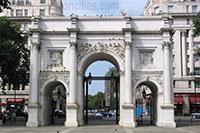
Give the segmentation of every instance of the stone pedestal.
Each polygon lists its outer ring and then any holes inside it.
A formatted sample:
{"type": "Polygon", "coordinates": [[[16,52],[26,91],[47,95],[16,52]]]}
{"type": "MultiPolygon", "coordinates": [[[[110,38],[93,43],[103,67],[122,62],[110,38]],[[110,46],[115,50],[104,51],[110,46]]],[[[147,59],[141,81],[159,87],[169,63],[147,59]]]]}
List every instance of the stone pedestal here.
{"type": "Polygon", "coordinates": [[[174,110],[175,106],[171,104],[172,105],[165,105],[161,106],[161,107],[163,111],[163,119],[161,123],[157,123],[157,126],[161,127],[170,128],[175,128],[176,127],[176,123],[174,121],[174,110]]]}
{"type": "Polygon", "coordinates": [[[66,110],[66,117],[65,126],[68,127],[78,127],[77,112],[77,111],[79,107],[75,104],[68,104],[66,110]]]}
{"type": "Polygon", "coordinates": [[[28,121],[26,124],[27,127],[38,127],[39,125],[38,115],[39,111],[38,108],[39,108],[37,104],[31,104],[33,105],[29,105],[28,121]]]}
{"type": "Polygon", "coordinates": [[[125,127],[131,128],[135,128],[136,126],[135,118],[134,111],[134,105],[132,104],[124,104],[126,105],[122,105],[123,111],[124,112],[123,115],[123,120],[121,121],[120,119],[120,126],[125,127]]]}

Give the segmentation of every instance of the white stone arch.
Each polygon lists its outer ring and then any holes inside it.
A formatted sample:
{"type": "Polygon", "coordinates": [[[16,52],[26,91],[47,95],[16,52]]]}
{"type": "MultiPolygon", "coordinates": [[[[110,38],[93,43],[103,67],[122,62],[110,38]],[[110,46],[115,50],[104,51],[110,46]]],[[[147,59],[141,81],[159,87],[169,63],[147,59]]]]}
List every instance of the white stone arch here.
{"type": "Polygon", "coordinates": [[[151,91],[153,95],[153,124],[156,125],[157,125],[159,117],[158,117],[161,111],[161,102],[162,104],[161,100],[162,101],[163,90],[162,90],[163,88],[158,82],[153,79],[149,78],[148,79],[144,78],[137,80],[133,85],[133,93],[132,95],[134,96],[133,103],[136,104],[135,101],[137,100],[135,99],[136,95],[135,97],[137,87],[141,85],[146,85],[151,91]]]}
{"type": "Polygon", "coordinates": [[[44,82],[41,88],[41,92],[40,90],[41,94],[44,94],[45,93],[45,89],[47,86],[49,84],[53,82],[59,82],[63,84],[66,90],[66,94],[70,93],[69,92],[69,86],[66,82],[61,79],[56,79],[58,78],[54,79],[52,79],[54,78],[50,79],[44,82]]]}
{"type": "Polygon", "coordinates": [[[161,94],[163,92],[162,88],[163,88],[158,82],[153,79],[149,78],[148,79],[144,78],[137,80],[133,85],[133,93],[134,95],[135,91],[139,85],[146,82],[153,83],[157,88],[157,94],[161,94]]]}
{"type": "Polygon", "coordinates": [[[51,116],[50,112],[49,108],[50,110],[49,104],[47,104],[51,101],[47,101],[52,99],[51,93],[52,94],[53,89],[55,89],[55,88],[58,84],[62,84],[64,87],[65,88],[66,102],[67,104],[68,98],[69,86],[68,82],[67,82],[63,79],[58,76],[57,76],[53,74],[51,74],[46,80],[44,83],[41,83],[39,99],[40,105],[42,105],[41,108],[41,113],[39,113],[40,125],[46,125],[50,124],[51,120],[51,117],[48,116],[51,116]]]}
{"type": "Polygon", "coordinates": [[[101,50],[93,50],[95,51],[91,51],[83,56],[80,60],[79,58],[78,66],[78,70],[79,72],[83,72],[84,73],[88,66],[92,63],[98,60],[105,60],[110,62],[114,64],[119,70],[123,72],[125,70],[124,66],[124,62],[122,58],[117,55],[114,51],[108,50],[99,51],[101,50]]]}
{"type": "MultiPolygon", "coordinates": [[[[105,50],[101,51],[99,50],[95,50],[87,53],[80,59],[79,58],[78,65],[78,80],[79,98],[78,103],[80,106],[79,105],[78,116],[78,121],[79,125],[83,125],[84,124],[83,119],[83,111],[84,107],[83,106],[83,102],[84,100],[82,99],[84,94],[83,89],[83,79],[85,72],[89,65],[96,61],[101,60],[105,60],[110,62],[120,71],[118,72],[123,72],[124,70],[124,63],[123,59],[118,56],[114,51],[109,50],[105,50]]],[[[122,86],[121,82],[123,82],[121,77],[123,77],[120,75],[120,84],[119,90],[121,90],[122,86]]],[[[120,91],[119,92],[120,94],[120,91]]]]}

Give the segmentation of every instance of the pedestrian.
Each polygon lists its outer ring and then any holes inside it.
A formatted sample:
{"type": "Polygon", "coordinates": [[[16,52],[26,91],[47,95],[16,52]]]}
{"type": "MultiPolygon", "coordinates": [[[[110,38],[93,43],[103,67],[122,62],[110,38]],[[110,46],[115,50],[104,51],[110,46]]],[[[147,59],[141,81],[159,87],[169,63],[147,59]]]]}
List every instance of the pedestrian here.
{"type": "Polygon", "coordinates": [[[5,126],[6,123],[6,117],[5,110],[3,113],[3,117],[2,121],[5,126]]]}
{"type": "Polygon", "coordinates": [[[24,115],[25,117],[25,122],[29,121],[28,120],[28,113],[26,111],[24,115]]]}
{"type": "Polygon", "coordinates": [[[16,121],[16,112],[14,110],[12,113],[12,117],[15,124],[16,121]]]}

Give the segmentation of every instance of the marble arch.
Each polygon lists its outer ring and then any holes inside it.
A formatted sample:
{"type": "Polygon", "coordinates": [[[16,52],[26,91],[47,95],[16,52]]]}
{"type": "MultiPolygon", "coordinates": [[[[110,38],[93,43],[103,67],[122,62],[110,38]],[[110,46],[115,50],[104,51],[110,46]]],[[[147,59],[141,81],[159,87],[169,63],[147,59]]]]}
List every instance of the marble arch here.
{"type": "Polygon", "coordinates": [[[107,60],[113,63],[120,71],[120,118],[119,125],[125,127],[136,127],[137,125],[134,114],[135,108],[134,101],[135,95],[134,91],[136,86],[142,82],[150,82],[158,87],[158,98],[160,99],[157,104],[159,115],[157,115],[157,120],[156,125],[163,127],[176,127],[174,120],[174,107],[172,99],[173,90],[172,83],[172,38],[173,30],[171,26],[171,20],[170,16],[139,17],[129,16],[92,17],[80,17],[73,15],[70,17],[51,17],[31,18],[32,23],[29,28],[29,33],[28,43],[31,47],[30,76],[30,83],[29,116],[27,126],[33,127],[42,126],[45,122],[41,118],[45,117],[45,113],[40,113],[40,111],[44,109],[44,95],[44,86],[51,81],[61,81],[67,90],[66,97],[66,116],[65,127],[75,127],[84,125],[83,116],[83,107],[82,103],[83,99],[83,88],[82,84],[83,78],[83,73],[89,64],[97,60],[107,60]]]}

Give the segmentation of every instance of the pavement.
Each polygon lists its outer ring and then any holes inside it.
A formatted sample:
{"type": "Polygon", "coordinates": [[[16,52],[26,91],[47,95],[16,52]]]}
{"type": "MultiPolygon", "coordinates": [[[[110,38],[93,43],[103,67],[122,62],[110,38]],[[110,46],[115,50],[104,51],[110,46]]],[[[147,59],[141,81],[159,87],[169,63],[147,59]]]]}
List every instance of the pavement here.
{"type": "Polygon", "coordinates": [[[173,129],[165,128],[161,128],[153,126],[148,126],[133,128],[135,129],[129,128],[123,128],[116,125],[106,125],[98,126],[94,125],[96,126],[86,126],[75,128],[67,128],[63,126],[50,126],[34,128],[22,127],[9,127],[11,128],[5,127],[0,127],[0,133],[37,133],[35,132],[44,133],[146,133],[144,132],[153,133],[200,133],[200,126],[181,127],[173,129]]]}
{"type": "Polygon", "coordinates": [[[149,124],[138,125],[140,126],[136,128],[124,128],[117,126],[119,125],[114,125],[114,123],[108,124],[110,123],[105,123],[105,121],[100,122],[101,125],[98,124],[98,122],[96,123],[93,122],[88,125],[76,128],[66,128],[59,123],[63,121],[56,122],[59,124],[53,124],[55,125],[41,127],[35,128],[25,127],[25,121],[24,123],[23,119],[18,119],[18,120],[16,124],[7,122],[7,125],[1,126],[0,129],[0,133],[37,133],[35,132],[44,133],[146,133],[144,132],[153,133],[200,133],[200,120],[193,120],[192,123],[190,117],[178,117],[177,116],[176,121],[178,127],[174,129],[164,128],[157,127],[153,126],[149,126],[149,124]]]}

